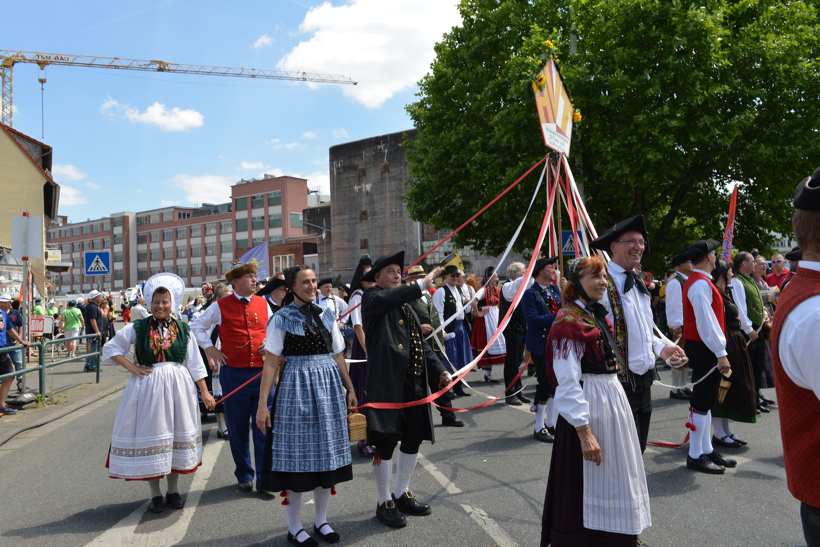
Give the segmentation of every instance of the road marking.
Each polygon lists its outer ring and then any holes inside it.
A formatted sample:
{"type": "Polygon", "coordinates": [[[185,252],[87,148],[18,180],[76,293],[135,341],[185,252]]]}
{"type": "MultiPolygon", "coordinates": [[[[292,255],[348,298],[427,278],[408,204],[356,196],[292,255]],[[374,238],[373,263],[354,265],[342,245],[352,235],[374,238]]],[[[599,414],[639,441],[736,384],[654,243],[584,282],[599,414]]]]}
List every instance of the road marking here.
{"type": "Polygon", "coordinates": [[[738,462],[737,470],[750,471],[755,472],[785,480],[786,480],[786,473],[784,468],[777,465],[756,461],[740,456],[733,456],[731,457],[738,462]]]}
{"type": "Polygon", "coordinates": [[[221,452],[228,443],[217,441],[206,445],[203,450],[203,464],[195,473],[182,515],[176,523],[164,529],[149,533],[137,534],[136,529],[148,506],[149,502],[144,503],[129,515],[117,523],[111,528],[87,544],[86,547],[107,547],[111,545],[149,546],[154,547],[170,547],[182,541],[186,534],[203,492],[221,452]]]}
{"type": "Polygon", "coordinates": [[[484,511],[479,508],[475,508],[464,504],[459,504],[471,517],[495,542],[498,547],[516,547],[517,543],[504,532],[484,511]]]}
{"type": "Polygon", "coordinates": [[[420,453],[418,453],[418,461],[422,466],[425,469],[446,489],[449,494],[457,494],[462,493],[462,490],[457,487],[443,474],[428,460],[420,453]]]}

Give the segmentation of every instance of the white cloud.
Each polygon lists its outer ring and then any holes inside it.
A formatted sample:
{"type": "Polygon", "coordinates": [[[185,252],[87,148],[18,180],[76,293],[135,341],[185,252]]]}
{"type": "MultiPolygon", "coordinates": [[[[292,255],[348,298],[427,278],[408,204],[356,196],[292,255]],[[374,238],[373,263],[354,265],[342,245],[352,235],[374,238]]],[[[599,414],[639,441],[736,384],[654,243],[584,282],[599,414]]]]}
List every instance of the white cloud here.
{"type": "Polygon", "coordinates": [[[102,188],[100,185],[90,182],[86,182],[82,185],[96,190],[98,190],[102,188]]]}
{"type": "Polygon", "coordinates": [[[305,146],[299,143],[283,143],[277,138],[270,140],[270,143],[273,149],[286,149],[288,150],[303,146],[305,146]]]}
{"type": "Polygon", "coordinates": [[[204,203],[223,203],[231,200],[230,186],[236,183],[236,178],[227,176],[207,175],[194,176],[186,174],[179,174],[174,176],[171,180],[172,185],[183,189],[186,193],[186,199],[190,204],[197,205],[204,203]]]}
{"type": "Polygon", "coordinates": [[[196,110],[190,109],[181,109],[177,107],[169,109],[164,104],[156,102],[150,106],[143,112],[129,105],[124,105],[109,97],[100,108],[100,112],[111,117],[124,117],[133,122],[155,125],[166,131],[183,131],[193,128],[204,126],[204,116],[196,110]]]}
{"type": "Polygon", "coordinates": [[[320,187],[320,194],[329,195],[330,191],[329,173],[325,171],[317,171],[305,177],[308,181],[308,187],[311,188],[320,187]]]}
{"type": "Polygon", "coordinates": [[[319,134],[317,132],[313,131],[305,131],[301,136],[302,139],[314,140],[319,138],[319,134]]]}
{"type": "Polygon", "coordinates": [[[264,170],[268,168],[263,162],[252,162],[242,161],[240,167],[241,169],[256,170],[264,170]]]}
{"type": "Polygon", "coordinates": [[[434,46],[452,27],[462,24],[455,1],[429,0],[349,0],[345,5],[334,6],[328,1],[310,9],[300,27],[301,31],[313,35],[307,40],[301,42],[279,61],[278,68],[282,70],[320,73],[341,74],[359,82],[356,86],[345,85],[341,87],[345,94],[369,108],[378,108],[390,97],[412,86],[429,71],[429,66],[435,57],[434,46]]]}
{"type": "Polygon", "coordinates": [[[348,138],[348,134],[347,130],[343,128],[338,128],[340,129],[335,129],[331,132],[334,138],[337,139],[343,139],[348,138]]]}
{"type": "Polygon", "coordinates": [[[69,164],[61,165],[63,164],[54,164],[52,167],[52,174],[56,180],[59,179],[80,180],[88,177],[86,174],[81,172],[76,166],[69,164]]]}
{"type": "Polygon", "coordinates": [[[73,187],[64,185],[60,185],[60,196],[59,200],[61,206],[70,206],[83,204],[87,203],[87,199],[83,196],[81,191],[73,187]]]}
{"type": "Polygon", "coordinates": [[[253,47],[256,49],[260,49],[269,46],[273,43],[275,39],[266,34],[264,34],[254,42],[253,47]]]}
{"type": "Polygon", "coordinates": [[[162,207],[178,205],[179,202],[174,200],[161,199],[160,204],[162,207]]]}

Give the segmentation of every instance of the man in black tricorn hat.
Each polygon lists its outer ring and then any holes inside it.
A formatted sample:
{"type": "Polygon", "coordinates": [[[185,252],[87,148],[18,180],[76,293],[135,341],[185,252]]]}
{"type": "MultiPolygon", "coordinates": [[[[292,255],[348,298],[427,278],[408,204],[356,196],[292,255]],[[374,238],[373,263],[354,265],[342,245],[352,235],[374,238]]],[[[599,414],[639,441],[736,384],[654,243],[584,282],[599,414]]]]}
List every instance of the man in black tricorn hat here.
{"type": "Polygon", "coordinates": [[[651,395],[656,355],[665,360],[677,354],[678,360],[685,356],[684,351],[662,335],[655,334],[649,291],[634,269],[640,265],[644,252],[648,250],[648,238],[643,215],[637,215],[617,223],[597,239],[590,243],[591,248],[611,253],[612,257],[608,265],[608,297],[602,302],[607,309],[609,318],[615,329],[617,343],[621,359],[618,359],[618,377],[626,393],[634,418],[642,452],[646,449],[652,408],[651,395]]]}
{"type": "Polygon", "coordinates": [[[278,311],[281,307],[282,301],[287,292],[286,285],[283,272],[278,272],[268,279],[264,287],[259,290],[255,293],[257,296],[261,296],[265,298],[272,312],[278,311]]]}
{"type": "Polygon", "coordinates": [[[772,346],[787,483],[791,494],[801,502],[801,516],[804,533],[808,546],[820,546],[820,468],[817,464],[817,455],[820,450],[820,384],[820,335],[820,228],[820,167],[810,177],[806,177],[796,188],[794,200],[793,230],[801,253],[799,269],[783,291],[779,301],[772,328],[772,346]]]}
{"type": "MultiPolygon", "coordinates": [[[[413,282],[402,283],[404,250],[394,255],[379,258],[361,280],[376,282],[362,295],[362,312],[368,361],[367,372],[367,394],[369,403],[406,403],[423,399],[428,395],[428,374],[439,379],[440,385],[445,386],[449,377],[442,364],[424,339],[420,322],[408,303],[420,298],[423,291],[430,289],[441,268],[435,268],[423,278],[413,282]]],[[[404,527],[407,519],[401,514],[426,515],[431,513],[431,506],[417,502],[408,486],[416,464],[420,445],[423,440],[434,441],[431,408],[430,403],[399,409],[369,409],[367,417],[367,441],[375,450],[373,466],[378,498],[376,516],[390,527],[404,527]],[[393,453],[399,443],[395,489],[390,493],[393,463],[393,453]]]]}
{"type": "Polygon", "coordinates": [[[329,308],[333,310],[335,314],[336,321],[348,311],[348,305],[343,299],[333,294],[333,280],[330,278],[320,280],[317,284],[318,293],[316,299],[316,304],[323,308],[329,308]]]}

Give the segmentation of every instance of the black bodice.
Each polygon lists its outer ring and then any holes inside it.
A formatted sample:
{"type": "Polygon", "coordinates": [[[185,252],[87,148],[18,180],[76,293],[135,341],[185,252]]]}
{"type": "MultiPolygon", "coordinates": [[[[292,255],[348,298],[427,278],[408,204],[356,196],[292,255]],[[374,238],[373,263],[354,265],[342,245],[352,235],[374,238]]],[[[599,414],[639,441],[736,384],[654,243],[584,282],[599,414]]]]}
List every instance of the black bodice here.
{"type": "Polygon", "coordinates": [[[315,333],[311,333],[305,325],[305,336],[296,335],[286,332],[283,347],[283,356],[314,355],[327,354],[332,352],[327,347],[321,334],[317,328],[315,333]]]}
{"type": "Polygon", "coordinates": [[[617,370],[615,354],[610,346],[606,342],[602,334],[596,342],[598,351],[603,355],[602,359],[594,361],[589,360],[586,356],[582,356],[581,361],[581,369],[582,373],[593,374],[615,374],[617,370]]]}

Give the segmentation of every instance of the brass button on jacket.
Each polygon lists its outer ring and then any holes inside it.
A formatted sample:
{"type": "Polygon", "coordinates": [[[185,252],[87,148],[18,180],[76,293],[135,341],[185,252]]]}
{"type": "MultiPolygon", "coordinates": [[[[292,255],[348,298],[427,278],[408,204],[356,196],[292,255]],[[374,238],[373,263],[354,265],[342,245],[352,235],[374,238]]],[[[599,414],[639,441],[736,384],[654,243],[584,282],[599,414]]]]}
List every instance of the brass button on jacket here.
{"type": "Polygon", "coordinates": [[[401,350],[403,349],[403,345],[402,344],[398,344],[397,349],[401,350]]]}

